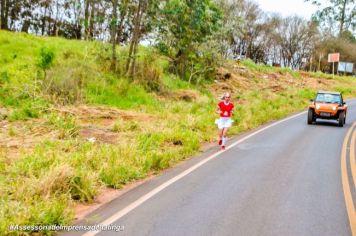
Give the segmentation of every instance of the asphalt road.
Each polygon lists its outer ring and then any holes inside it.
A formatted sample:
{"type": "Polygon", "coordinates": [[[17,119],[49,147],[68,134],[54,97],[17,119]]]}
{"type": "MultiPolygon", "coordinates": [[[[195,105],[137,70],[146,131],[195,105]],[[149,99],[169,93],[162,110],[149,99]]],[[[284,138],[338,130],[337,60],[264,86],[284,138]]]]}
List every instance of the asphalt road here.
{"type": "MultiPolygon", "coordinates": [[[[340,160],[344,139],[353,122],[356,121],[356,101],[349,101],[349,111],[346,125],[341,129],[334,121],[323,121],[311,126],[307,125],[307,114],[305,113],[261,130],[255,135],[253,131],[230,140],[230,144],[239,140],[238,144],[217,155],[215,149],[176,167],[132,190],[92,214],[85,220],[77,224],[98,224],[103,222],[125,227],[121,232],[109,231],[97,232],[97,235],[201,235],[274,236],[278,235],[289,236],[326,235],[335,236],[352,235],[345,199],[340,160]],[[170,180],[201,161],[207,161],[194,170],[173,182],[166,184],[170,180]]],[[[353,202],[356,202],[355,184],[352,180],[352,176],[348,173],[353,202]]],[[[73,232],[66,235],[78,235],[84,233],[73,232]]],[[[346,170],[351,171],[349,165],[346,170]]]]}

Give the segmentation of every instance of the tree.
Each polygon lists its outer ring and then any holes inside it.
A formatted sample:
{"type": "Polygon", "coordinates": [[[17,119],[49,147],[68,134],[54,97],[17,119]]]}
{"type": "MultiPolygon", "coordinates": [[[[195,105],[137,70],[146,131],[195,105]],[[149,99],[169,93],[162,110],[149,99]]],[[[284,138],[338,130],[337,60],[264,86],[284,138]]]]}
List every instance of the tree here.
{"type": "Polygon", "coordinates": [[[221,17],[221,13],[217,7],[211,0],[167,0],[162,8],[160,23],[158,26],[159,32],[159,44],[161,48],[166,48],[167,53],[172,59],[172,66],[181,77],[189,78],[191,74],[187,74],[192,63],[199,60],[201,54],[198,50],[198,46],[207,40],[207,37],[211,35],[218,30],[221,17]]]}
{"type": "Polygon", "coordinates": [[[241,56],[244,56],[249,58],[256,62],[262,62],[267,63],[272,39],[272,33],[276,26],[275,21],[262,11],[255,2],[243,0],[216,0],[218,5],[223,13],[223,27],[220,28],[218,37],[222,47],[223,55],[229,58],[237,58],[241,56]]]}
{"type": "Polygon", "coordinates": [[[53,65],[54,60],[54,56],[55,56],[53,51],[47,48],[41,48],[40,55],[40,59],[38,65],[39,68],[43,70],[44,74],[44,78],[45,80],[47,75],[46,71],[53,65]]]}
{"type": "Polygon", "coordinates": [[[160,0],[137,0],[134,5],[132,13],[133,13],[131,35],[129,50],[128,58],[126,64],[126,74],[132,79],[134,78],[136,69],[136,60],[138,51],[139,43],[143,36],[147,34],[156,26],[155,19],[158,13],[159,6],[160,0]]]}
{"type": "Polygon", "coordinates": [[[112,18],[110,26],[111,30],[111,34],[112,50],[112,62],[111,67],[115,72],[116,68],[116,44],[117,24],[117,16],[118,0],[112,0],[112,4],[113,10],[112,18]]]}
{"type": "Polygon", "coordinates": [[[88,40],[93,38],[94,34],[94,24],[96,11],[97,5],[96,0],[85,0],[84,22],[85,34],[85,39],[88,40]]]}
{"type": "Polygon", "coordinates": [[[243,36],[243,32],[242,27],[245,22],[243,15],[244,10],[245,0],[234,0],[230,1],[222,0],[216,0],[216,3],[222,13],[222,22],[221,20],[222,27],[219,27],[218,31],[214,33],[214,38],[219,46],[218,50],[225,59],[235,57],[240,54],[240,50],[239,50],[237,45],[239,41],[243,36]]]}
{"type": "MultiPolygon", "coordinates": [[[[319,10],[314,14],[314,19],[318,21],[322,26],[328,30],[334,31],[335,23],[337,23],[337,31],[340,36],[344,31],[351,30],[356,30],[356,0],[329,0],[330,5],[319,10]]],[[[319,0],[304,0],[307,2],[313,2],[311,3],[320,7],[323,3],[319,0]]]]}
{"type": "MultiPolygon", "coordinates": [[[[65,22],[63,22],[61,32],[61,36],[71,39],[81,39],[83,34],[82,30],[83,26],[82,21],[82,17],[84,10],[84,2],[75,0],[68,0],[65,2],[66,8],[65,17],[65,22]]],[[[84,32],[85,34],[85,30],[84,28],[84,32]]]]}
{"type": "Polygon", "coordinates": [[[303,63],[303,58],[309,58],[313,52],[317,42],[317,38],[318,34],[317,27],[313,22],[307,22],[303,19],[297,16],[288,17],[283,20],[279,28],[277,29],[276,34],[277,41],[279,45],[281,57],[282,62],[284,66],[290,67],[294,69],[298,69],[302,67],[303,63]]]}
{"type": "Polygon", "coordinates": [[[348,31],[343,31],[340,36],[340,38],[345,40],[351,43],[355,43],[356,45],[356,35],[352,34],[352,32],[348,31]]]}
{"type": "Polygon", "coordinates": [[[320,41],[316,48],[314,55],[315,62],[318,62],[318,64],[313,66],[324,72],[332,72],[332,68],[328,62],[327,59],[327,55],[330,53],[339,52],[340,54],[340,60],[346,62],[350,62],[356,64],[356,43],[351,42],[350,39],[345,39],[338,37],[329,37],[331,38],[322,39],[324,40],[320,41]],[[320,60],[320,65],[319,62],[319,58],[320,60]]]}
{"type": "MultiPolygon", "coordinates": [[[[40,2],[40,8],[43,9],[43,12],[41,16],[41,35],[45,35],[46,33],[46,28],[47,22],[50,26],[50,22],[51,16],[49,15],[48,17],[48,12],[51,12],[51,4],[52,4],[51,0],[45,0],[40,2]]],[[[49,27],[48,25],[48,29],[49,27]]],[[[49,32],[48,30],[47,32],[49,32]]]]}
{"type": "Polygon", "coordinates": [[[273,14],[273,15],[266,17],[265,22],[263,28],[263,32],[259,38],[259,41],[262,46],[263,44],[264,52],[264,58],[261,60],[266,64],[277,64],[281,65],[280,48],[280,36],[277,32],[277,29],[280,28],[282,23],[283,19],[280,15],[276,14],[273,14]]]}
{"type": "Polygon", "coordinates": [[[124,31],[125,23],[128,23],[127,16],[130,12],[129,11],[129,0],[122,0],[120,1],[119,10],[120,14],[117,31],[116,39],[117,43],[120,43],[125,40],[123,36],[124,35],[124,31]]]}
{"type": "Polygon", "coordinates": [[[139,42],[140,36],[140,32],[142,16],[143,14],[146,2],[142,0],[138,0],[135,13],[133,31],[130,44],[128,57],[126,65],[126,72],[132,79],[135,71],[136,54],[137,52],[137,46],[139,42]]]}
{"type": "Polygon", "coordinates": [[[8,28],[8,16],[9,10],[10,0],[1,0],[0,3],[0,29],[4,29],[7,30],[8,28]]]}

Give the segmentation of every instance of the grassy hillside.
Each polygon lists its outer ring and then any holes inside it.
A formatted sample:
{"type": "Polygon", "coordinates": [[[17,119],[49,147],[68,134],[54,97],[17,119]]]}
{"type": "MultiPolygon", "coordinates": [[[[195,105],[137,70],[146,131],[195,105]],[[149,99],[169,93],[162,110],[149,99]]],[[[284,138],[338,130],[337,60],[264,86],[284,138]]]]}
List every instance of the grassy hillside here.
{"type": "MultiPolygon", "coordinates": [[[[74,206],[80,202],[91,203],[105,188],[119,188],[128,183],[155,173],[199,152],[203,143],[216,141],[215,107],[219,97],[225,90],[231,90],[236,105],[235,124],[230,134],[236,134],[258,126],[266,122],[284,117],[290,113],[304,109],[317,89],[339,90],[349,97],[356,96],[356,80],[340,76],[333,79],[328,75],[302,73],[259,65],[246,61],[240,63],[226,62],[225,66],[217,70],[216,78],[199,85],[191,85],[168,72],[168,60],[150,48],[140,48],[137,77],[133,82],[121,76],[125,63],[126,48],[119,48],[118,73],[110,73],[110,46],[96,42],[69,41],[57,38],[46,38],[0,31],[0,230],[1,234],[17,234],[8,230],[10,224],[28,225],[69,224],[75,217],[74,206]],[[41,68],[41,61],[53,53],[54,59],[46,71],[41,68]]],[[[45,236],[54,232],[40,232],[45,236]]]]}

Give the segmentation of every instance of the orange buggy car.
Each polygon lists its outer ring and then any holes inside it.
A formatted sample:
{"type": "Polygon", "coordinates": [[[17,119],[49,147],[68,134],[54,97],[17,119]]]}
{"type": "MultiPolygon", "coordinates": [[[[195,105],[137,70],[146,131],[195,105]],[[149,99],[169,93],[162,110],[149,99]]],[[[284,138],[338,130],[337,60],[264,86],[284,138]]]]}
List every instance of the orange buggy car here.
{"type": "Polygon", "coordinates": [[[318,91],[317,95],[316,95],[315,99],[311,100],[313,102],[309,105],[307,123],[311,124],[317,120],[315,119],[320,119],[337,120],[340,127],[343,127],[346,121],[347,107],[346,103],[343,100],[342,94],[338,92],[318,91]]]}

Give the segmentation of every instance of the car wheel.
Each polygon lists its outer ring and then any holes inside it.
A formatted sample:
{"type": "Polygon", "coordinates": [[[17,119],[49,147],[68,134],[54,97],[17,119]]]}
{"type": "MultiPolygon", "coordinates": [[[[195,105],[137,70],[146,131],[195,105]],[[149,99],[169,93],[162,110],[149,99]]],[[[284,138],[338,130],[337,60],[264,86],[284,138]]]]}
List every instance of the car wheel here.
{"type": "Polygon", "coordinates": [[[344,112],[340,112],[339,115],[339,120],[338,118],[339,123],[339,127],[343,127],[343,126],[345,122],[345,113],[344,112]]]}
{"type": "Polygon", "coordinates": [[[311,109],[309,109],[308,112],[308,117],[307,122],[309,125],[313,123],[314,120],[315,122],[314,111],[311,109]]]}

